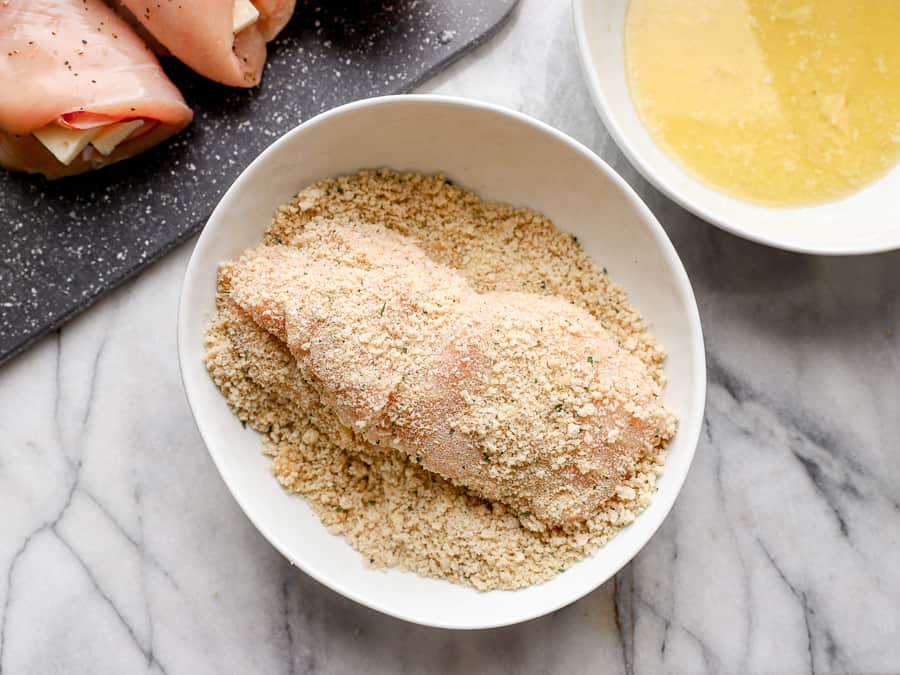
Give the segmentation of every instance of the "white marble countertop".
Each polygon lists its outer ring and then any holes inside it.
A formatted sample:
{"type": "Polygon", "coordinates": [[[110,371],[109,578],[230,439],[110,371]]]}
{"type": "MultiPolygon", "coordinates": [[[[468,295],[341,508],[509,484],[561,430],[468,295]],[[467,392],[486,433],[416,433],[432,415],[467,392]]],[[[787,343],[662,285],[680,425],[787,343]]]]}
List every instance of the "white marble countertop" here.
{"type": "Polygon", "coordinates": [[[483,632],[459,633],[422,628],[379,615],[340,597],[290,566],[252,527],[226,489],[201,443],[184,399],[176,363],[175,316],[182,275],[193,243],[181,247],[139,278],[0,370],[0,671],[5,674],[34,673],[445,673],[900,672],[900,257],[898,253],[850,259],[795,256],[748,243],[701,223],[649,188],[620,156],[593,110],[579,72],[568,1],[525,0],[509,25],[490,43],[423,89],[499,102],[543,119],[584,142],[611,162],[646,198],[675,243],[695,287],[707,340],[710,382],[705,432],[684,490],[660,532],[625,570],[594,593],[564,610],[524,625],[483,632]]]}

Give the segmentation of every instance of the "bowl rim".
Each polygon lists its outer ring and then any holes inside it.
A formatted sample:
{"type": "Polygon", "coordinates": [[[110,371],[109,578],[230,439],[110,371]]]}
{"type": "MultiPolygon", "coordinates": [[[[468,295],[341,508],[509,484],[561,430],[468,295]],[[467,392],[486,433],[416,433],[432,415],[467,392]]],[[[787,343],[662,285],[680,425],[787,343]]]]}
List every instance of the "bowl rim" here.
{"type": "MultiPolygon", "coordinates": [[[[900,249],[900,228],[893,238],[876,244],[845,245],[839,248],[796,243],[758,233],[747,227],[735,224],[706,207],[701,200],[692,199],[682,193],[657,173],[652,162],[646,159],[631,142],[618,123],[591,58],[591,42],[587,34],[585,12],[587,3],[593,0],[572,0],[572,13],[581,70],[593,103],[607,131],[634,168],[653,186],[678,205],[716,227],[749,241],[779,249],[804,254],[833,256],[877,254],[900,249]]],[[[806,207],[783,207],[800,212],[806,207]]],[[[755,206],[751,203],[734,198],[744,204],[755,206]]]]}
{"type": "MultiPolygon", "coordinates": [[[[682,488],[696,452],[704,419],[707,388],[705,346],[696,298],[680,257],[664,230],[649,208],[621,176],[585,145],[547,124],[526,114],[495,104],[461,97],[429,94],[400,94],[363,99],[342,105],[316,115],[278,138],[245,168],[224,194],[201,231],[186,267],[177,313],[177,345],[179,369],[186,398],[193,418],[207,451],[227,488],[249,521],[279,553],[313,579],[337,593],[366,607],[395,618],[427,627],[461,630],[480,630],[517,624],[546,615],[571,604],[595,590],[621,571],[650,540],[668,516],[682,488]],[[665,472],[670,485],[665,493],[655,491],[656,521],[649,524],[646,536],[638,539],[624,554],[620,565],[605,575],[560,595],[552,601],[516,616],[495,620],[476,619],[465,624],[429,620],[396,610],[349,588],[338,580],[328,577],[292,555],[287,546],[249,508],[247,495],[235,489],[220,463],[219,454],[213,451],[205,417],[195,404],[196,396],[185,345],[196,336],[189,334],[192,310],[186,300],[196,284],[203,281],[197,277],[200,254],[215,235],[216,224],[227,211],[228,203],[235,199],[253,180],[271,155],[278,149],[334,117],[375,106],[392,105],[397,103],[437,104],[480,110],[518,121],[566,145],[586,158],[616,186],[643,220],[667,261],[676,280],[678,293],[687,301],[686,321],[690,327],[690,342],[694,365],[691,375],[696,384],[690,392],[688,407],[678,433],[683,434],[685,458],[678,466],[667,465],[665,472]]],[[[646,517],[646,510],[638,518],[646,517]]]]}

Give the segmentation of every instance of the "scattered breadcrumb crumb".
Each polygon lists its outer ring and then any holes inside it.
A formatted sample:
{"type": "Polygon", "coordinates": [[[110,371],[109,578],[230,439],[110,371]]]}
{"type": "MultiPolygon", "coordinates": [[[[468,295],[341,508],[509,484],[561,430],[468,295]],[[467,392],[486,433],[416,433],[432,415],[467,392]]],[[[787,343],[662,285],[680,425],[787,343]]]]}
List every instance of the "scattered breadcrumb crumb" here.
{"type": "MultiPolygon", "coordinates": [[[[264,435],[264,451],[273,458],[273,473],[286,490],[303,496],[332,533],[343,535],[374,567],[395,567],[472,586],[480,590],[515,589],[545,581],[601,547],[649,504],[664,465],[668,430],[641,457],[596,515],[586,522],[551,529],[536,522],[531,513],[484,500],[422,468],[415,459],[360,441],[320,399],[315,389],[301,378],[286,346],[229,303],[221,288],[217,314],[207,333],[206,367],[240,419],[264,435]]],[[[279,209],[263,240],[268,245],[299,245],[310,227],[331,223],[368,223],[413,237],[432,260],[458,270],[478,292],[518,291],[561,296],[592,313],[623,347],[646,365],[651,377],[662,387],[664,354],[618,285],[594,265],[575,239],[559,230],[548,218],[531,210],[486,202],[443,177],[377,170],[315,183],[279,209]]]]}

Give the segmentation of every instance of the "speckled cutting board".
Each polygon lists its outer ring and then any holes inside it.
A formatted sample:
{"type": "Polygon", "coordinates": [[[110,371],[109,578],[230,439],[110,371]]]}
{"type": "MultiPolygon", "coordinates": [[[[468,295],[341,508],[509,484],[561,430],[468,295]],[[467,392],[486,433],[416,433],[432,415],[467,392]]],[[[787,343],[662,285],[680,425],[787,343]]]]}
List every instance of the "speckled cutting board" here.
{"type": "Polygon", "coordinates": [[[352,100],[409,90],[490,36],[508,15],[518,0],[409,0],[300,2],[292,22],[269,48],[269,60],[261,87],[251,91],[228,89],[203,80],[175,63],[163,63],[195,112],[193,125],[171,142],[140,157],[88,175],[52,182],[0,171],[0,364],[55,328],[199,230],[226,189],[251,160],[280,135],[317,113],[352,100]]]}

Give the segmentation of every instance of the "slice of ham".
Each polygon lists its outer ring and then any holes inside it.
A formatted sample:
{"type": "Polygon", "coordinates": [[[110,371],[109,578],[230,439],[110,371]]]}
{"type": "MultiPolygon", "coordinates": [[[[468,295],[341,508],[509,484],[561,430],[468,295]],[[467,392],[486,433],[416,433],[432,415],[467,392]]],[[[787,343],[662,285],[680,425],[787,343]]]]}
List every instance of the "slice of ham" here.
{"type": "Polygon", "coordinates": [[[169,52],[201,75],[227,85],[241,87],[252,87],[259,84],[266,59],[266,43],[278,34],[290,18],[295,8],[295,0],[252,0],[260,15],[257,21],[235,34],[233,21],[235,0],[194,0],[181,2],[153,0],[116,0],[117,4],[125,8],[144,29],[169,52]]]}
{"type": "Polygon", "coordinates": [[[130,157],[159,143],[181,130],[192,120],[192,114],[180,93],[164,74],[157,60],[132,29],[100,0],[3,0],[0,4],[0,167],[43,174],[51,178],[76,174],[130,157]],[[89,147],[68,165],[64,165],[31,134],[50,124],[58,124],[73,129],[95,129],[112,124],[135,119],[145,120],[146,131],[128,138],[106,157],[89,147]]]}

